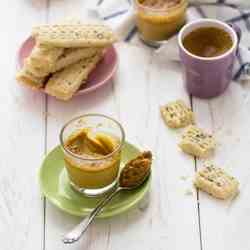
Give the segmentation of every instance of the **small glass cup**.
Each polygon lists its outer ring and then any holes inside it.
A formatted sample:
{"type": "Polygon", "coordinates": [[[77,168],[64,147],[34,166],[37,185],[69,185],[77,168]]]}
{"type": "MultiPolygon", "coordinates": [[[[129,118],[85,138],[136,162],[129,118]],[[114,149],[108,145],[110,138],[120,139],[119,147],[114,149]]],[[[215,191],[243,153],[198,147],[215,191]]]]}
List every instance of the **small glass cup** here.
{"type": "Polygon", "coordinates": [[[71,186],[77,191],[87,196],[98,196],[108,191],[116,184],[120,166],[121,151],[125,138],[124,130],[119,122],[107,116],[99,114],[87,114],[73,119],[66,123],[62,129],[60,135],[60,141],[64,154],[64,159],[71,186]],[[84,130],[82,129],[90,129],[92,133],[99,133],[106,134],[116,139],[117,145],[112,152],[101,157],[95,158],[85,157],[87,156],[74,153],[67,148],[65,144],[70,136],[78,131],[84,130]]]}
{"type": "Polygon", "coordinates": [[[164,8],[160,8],[150,7],[143,4],[143,0],[134,0],[134,7],[136,15],[136,23],[140,34],[140,38],[147,44],[154,46],[157,46],[177,32],[185,24],[186,18],[186,12],[188,1],[186,0],[176,0],[176,3],[171,4],[173,5],[164,6],[164,8]]]}

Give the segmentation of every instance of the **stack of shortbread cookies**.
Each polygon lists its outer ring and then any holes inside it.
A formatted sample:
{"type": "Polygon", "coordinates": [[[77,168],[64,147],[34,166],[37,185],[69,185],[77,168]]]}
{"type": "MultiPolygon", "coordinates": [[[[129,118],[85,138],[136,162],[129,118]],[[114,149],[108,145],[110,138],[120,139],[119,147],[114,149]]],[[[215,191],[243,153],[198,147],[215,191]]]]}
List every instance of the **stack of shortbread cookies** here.
{"type": "Polygon", "coordinates": [[[110,46],[117,40],[116,37],[110,28],[101,24],[85,24],[76,23],[72,24],[41,25],[33,28],[32,33],[32,37],[35,39],[36,43],[30,55],[25,60],[23,68],[17,73],[17,81],[34,89],[44,88],[46,93],[62,100],[67,100],[71,99],[75,92],[79,89],[81,85],[85,83],[90,73],[102,58],[106,49],[110,46]]]}

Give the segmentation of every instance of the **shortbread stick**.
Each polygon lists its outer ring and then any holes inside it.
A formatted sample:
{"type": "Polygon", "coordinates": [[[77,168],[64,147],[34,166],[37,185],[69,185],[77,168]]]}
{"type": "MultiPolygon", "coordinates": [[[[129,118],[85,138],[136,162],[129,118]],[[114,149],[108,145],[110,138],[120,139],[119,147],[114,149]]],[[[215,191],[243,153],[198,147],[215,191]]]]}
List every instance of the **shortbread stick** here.
{"type": "Polygon", "coordinates": [[[216,198],[221,199],[225,199],[232,198],[239,193],[239,182],[233,177],[228,174],[222,169],[215,166],[210,162],[205,164],[205,165],[202,169],[197,172],[194,181],[194,185],[201,190],[208,193],[209,194],[216,198]]]}
{"type": "MultiPolygon", "coordinates": [[[[64,48],[50,47],[37,43],[34,47],[31,53],[27,59],[26,57],[25,64],[26,68],[34,75],[38,77],[44,77],[48,75],[52,71],[52,67],[55,68],[55,62],[60,58],[58,57],[63,56],[64,52],[64,48]]],[[[68,20],[61,24],[80,24],[80,21],[76,20],[68,20]]]]}
{"type": "Polygon", "coordinates": [[[194,124],[194,115],[191,109],[188,107],[186,105],[182,100],[179,100],[168,103],[167,105],[163,106],[160,108],[161,114],[167,126],[171,128],[177,128],[186,127],[187,125],[194,124]]]}
{"type": "Polygon", "coordinates": [[[84,82],[87,78],[89,74],[94,68],[98,62],[102,57],[102,53],[99,53],[94,56],[90,58],[82,60],[54,74],[49,80],[45,88],[45,92],[59,99],[64,100],[69,100],[84,82]]]}
{"type": "Polygon", "coordinates": [[[110,28],[104,25],[94,25],[90,24],[88,25],[72,24],[66,25],[68,24],[62,25],[45,25],[34,27],[32,31],[32,35],[39,43],[51,46],[67,48],[80,47],[102,47],[109,46],[117,40],[114,34],[110,28]]]}
{"type": "Polygon", "coordinates": [[[33,49],[29,57],[30,63],[35,67],[39,67],[44,69],[45,70],[50,71],[51,67],[53,67],[58,58],[64,53],[64,49],[62,48],[50,47],[39,44],[37,44],[33,49]]]}
{"type": "Polygon", "coordinates": [[[24,64],[27,70],[35,76],[39,78],[41,77],[45,77],[49,75],[51,72],[51,67],[50,67],[47,65],[36,66],[38,65],[34,63],[33,64],[30,57],[29,57],[25,59],[25,63],[24,64]]]}
{"type": "Polygon", "coordinates": [[[58,59],[55,63],[54,67],[51,68],[51,73],[53,73],[62,69],[81,60],[94,56],[97,53],[101,52],[104,49],[102,48],[76,48],[72,49],[65,49],[65,51],[58,59]]]}
{"type": "Polygon", "coordinates": [[[31,87],[33,89],[39,89],[43,87],[45,80],[45,78],[44,77],[38,78],[40,77],[36,77],[31,73],[26,70],[25,67],[19,71],[16,76],[17,81],[22,84],[31,87]]]}
{"type": "Polygon", "coordinates": [[[45,77],[52,73],[59,71],[64,68],[79,61],[80,60],[88,58],[103,50],[102,48],[78,48],[80,49],[74,48],[76,49],[65,49],[65,52],[60,56],[56,62],[49,67],[48,65],[38,66],[31,61],[30,57],[26,58],[25,61],[25,65],[29,72],[31,72],[34,76],[39,77],[45,77]]]}
{"type": "Polygon", "coordinates": [[[206,158],[212,154],[216,146],[215,140],[212,135],[211,135],[199,128],[193,125],[189,125],[185,131],[182,137],[182,139],[179,145],[183,152],[201,158],[206,158]]]}

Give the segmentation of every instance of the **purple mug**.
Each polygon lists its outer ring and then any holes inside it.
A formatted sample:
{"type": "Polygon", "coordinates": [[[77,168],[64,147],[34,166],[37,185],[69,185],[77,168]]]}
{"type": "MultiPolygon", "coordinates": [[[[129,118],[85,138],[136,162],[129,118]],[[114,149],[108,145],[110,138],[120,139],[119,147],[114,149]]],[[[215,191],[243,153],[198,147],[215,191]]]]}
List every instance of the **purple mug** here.
{"type": "Polygon", "coordinates": [[[239,41],[240,37],[240,33],[238,29],[227,24],[223,22],[213,19],[199,19],[199,20],[189,23],[184,26],[179,33],[178,37],[178,41],[180,57],[183,67],[184,80],[187,90],[191,95],[202,98],[211,98],[220,95],[228,86],[232,79],[232,75],[233,67],[236,56],[239,41]],[[192,31],[201,27],[217,27],[222,29],[228,33],[232,39],[233,43],[232,47],[227,51],[223,54],[215,57],[203,57],[197,56],[189,52],[183,45],[183,38],[192,31]]]}

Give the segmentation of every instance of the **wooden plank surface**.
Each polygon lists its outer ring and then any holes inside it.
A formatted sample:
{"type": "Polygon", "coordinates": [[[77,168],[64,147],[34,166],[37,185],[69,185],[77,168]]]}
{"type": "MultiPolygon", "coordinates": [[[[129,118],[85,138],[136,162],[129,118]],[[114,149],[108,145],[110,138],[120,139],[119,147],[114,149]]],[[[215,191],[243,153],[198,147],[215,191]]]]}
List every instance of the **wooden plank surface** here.
{"type": "MultiPolygon", "coordinates": [[[[139,248],[150,249],[165,249],[166,245],[177,249],[184,248],[187,243],[194,249],[200,249],[196,197],[185,196],[185,190],[181,176],[185,174],[191,176],[194,171],[194,162],[181,154],[176,146],[178,134],[166,128],[159,115],[159,105],[177,97],[188,99],[179,80],[179,73],[175,72],[167,82],[162,75],[167,74],[165,65],[160,63],[151,50],[128,45],[122,43],[116,46],[119,54],[119,68],[112,84],[88,96],[78,97],[68,103],[62,103],[49,97],[48,110],[48,148],[55,146],[58,142],[59,130],[65,122],[76,115],[92,112],[104,113],[118,119],[124,126],[128,140],[149,148],[153,150],[156,156],[154,175],[151,194],[135,209],[127,213],[111,219],[99,220],[92,225],[80,242],[72,246],[64,246],[60,241],[60,236],[80,220],[64,214],[48,204],[46,212],[46,250],[59,249],[110,249],[123,250],[125,246],[135,250],[139,248]],[[180,242],[178,235],[183,235],[180,242]],[[139,66],[140,70],[133,70],[139,66]],[[185,209],[185,213],[181,212],[185,209]]],[[[174,68],[169,66],[169,73],[174,68]]]]}
{"type": "MultiPolygon", "coordinates": [[[[66,103],[58,101],[53,98],[48,98],[48,128],[47,139],[48,151],[60,142],[58,136],[61,128],[65,122],[74,117],[86,113],[103,113],[114,117],[115,110],[112,91],[112,83],[102,89],[102,90],[89,95],[78,96],[71,101],[66,103]]],[[[110,222],[107,220],[96,223],[92,225],[82,240],[74,245],[64,245],[61,241],[61,236],[75,225],[80,222],[80,219],[63,213],[53,206],[48,203],[46,205],[46,222],[45,226],[46,230],[46,235],[45,242],[46,250],[77,249],[103,249],[103,245],[109,243],[110,227],[110,222]]],[[[58,2],[50,1],[49,14],[49,22],[53,22],[67,18],[78,18],[82,19],[87,18],[86,11],[87,6],[89,6],[87,1],[74,1],[73,6],[71,1],[58,2]]]]}
{"type": "Polygon", "coordinates": [[[0,24],[3,36],[0,63],[3,72],[2,87],[0,94],[0,112],[2,119],[1,137],[4,142],[1,148],[0,205],[0,236],[2,240],[0,250],[34,250],[62,250],[66,249],[77,250],[122,250],[126,249],[135,250],[141,249],[150,250],[180,249],[189,248],[194,250],[229,249],[249,249],[250,245],[247,228],[249,221],[249,183],[250,171],[248,167],[248,148],[250,143],[249,86],[233,83],[223,96],[212,100],[202,100],[193,98],[193,106],[199,125],[209,131],[214,132],[218,143],[214,161],[225,168],[241,181],[241,194],[233,201],[224,202],[215,200],[203,193],[199,192],[199,210],[196,191],[192,187],[191,182],[196,164],[199,169],[203,163],[181,153],[177,146],[182,130],[173,131],[167,128],[162,121],[159,112],[159,106],[179,97],[189,103],[189,98],[184,90],[179,65],[164,62],[150,49],[135,42],[136,46],[123,43],[116,45],[119,56],[119,69],[112,82],[105,87],[89,95],[80,96],[67,103],[61,102],[17,85],[14,77],[16,69],[16,52],[19,45],[30,33],[31,28],[34,24],[57,21],[68,17],[84,19],[88,17],[86,13],[88,6],[93,5],[93,1],[74,0],[36,1],[17,0],[12,5],[5,1],[1,3],[3,16],[0,24]],[[44,201],[39,192],[37,173],[44,154],[59,143],[58,135],[63,124],[70,119],[78,115],[92,112],[102,113],[120,120],[126,131],[127,139],[143,147],[151,149],[156,157],[150,194],[132,211],[110,219],[99,220],[94,223],[80,242],[71,246],[64,246],[60,240],[62,234],[73,227],[80,219],[66,214],[44,201]],[[9,20],[7,30],[5,20],[9,20]]]}
{"type": "MultiPolygon", "coordinates": [[[[202,232],[203,250],[214,249],[248,249],[250,246],[250,240],[246,229],[250,221],[248,214],[250,208],[248,200],[250,196],[249,183],[250,172],[248,165],[250,137],[249,133],[250,119],[249,102],[250,104],[249,86],[240,84],[234,82],[224,94],[218,98],[207,101],[194,99],[194,109],[197,116],[199,124],[204,128],[214,133],[218,143],[217,149],[213,159],[216,163],[223,167],[240,181],[240,194],[234,201],[220,201],[213,199],[204,193],[200,193],[200,205],[202,232]]],[[[199,160],[198,168],[202,165],[199,160]]]]}
{"type": "MultiPolygon", "coordinates": [[[[121,66],[116,79],[115,89],[116,99],[119,100],[120,112],[120,118],[125,127],[128,134],[138,141],[138,143],[153,150],[156,158],[155,162],[153,180],[148,211],[151,214],[149,218],[145,215],[144,221],[150,223],[152,227],[142,231],[141,238],[145,243],[144,249],[166,249],[166,245],[174,249],[179,249],[184,248],[187,243],[193,249],[200,249],[199,238],[198,217],[196,208],[196,197],[185,196],[186,188],[187,188],[181,179],[182,176],[189,176],[193,174],[194,170],[194,165],[192,159],[187,159],[178,149],[177,144],[179,137],[180,131],[174,131],[167,129],[160,116],[159,110],[159,106],[177,98],[183,99],[188,103],[188,97],[184,91],[180,80],[181,76],[175,69],[175,65],[163,63],[150,49],[132,47],[124,45],[120,47],[119,53],[121,58],[121,66]],[[182,240],[180,241],[178,235],[182,235],[182,240]],[[141,70],[132,70],[138,68],[141,70]],[[148,53],[148,57],[144,56],[148,53]],[[181,213],[184,209],[185,213],[181,213]]],[[[133,244],[131,244],[132,249],[138,249],[140,245],[136,240],[135,234],[133,244]]]]}
{"type": "Polygon", "coordinates": [[[1,70],[0,115],[1,117],[1,129],[0,133],[2,144],[0,148],[1,155],[0,166],[0,233],[1,245],[0,249],[7,250],[33,250],[35,245],[37,250],[43,250],[43,199],[40,194],[37,178],[37,173],[42,159],[44,155],[44,95],[19,86],[15,81],[16,67],[16,56],[17,50],[21,43],[26,39],[32,25],[44,21],[46,16],[46,1],[40,1],[36,3],[32,3],[28,1],[21,0],[14,3],[4,1],[0,4],[2,12],[0,26],[2,39],[0,49],[1,56],[0,60],[1,70]]]}

